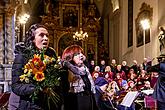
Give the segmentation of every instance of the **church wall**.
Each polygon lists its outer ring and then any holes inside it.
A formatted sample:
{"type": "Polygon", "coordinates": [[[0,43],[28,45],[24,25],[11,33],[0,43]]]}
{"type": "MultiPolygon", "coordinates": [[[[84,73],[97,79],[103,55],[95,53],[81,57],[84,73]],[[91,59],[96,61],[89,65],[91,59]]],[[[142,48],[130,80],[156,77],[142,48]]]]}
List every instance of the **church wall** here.
{"type": "Polygon", "coordinates": [[[120,42],[121,40],[121,44],[120,48],[121,46],[120,51],[121,51],[120,58],[119,64],[120,62],[120,65],[123,60],[127,61],[128,64],[131,64],[133,59],[133,48],[132,46],[128,48],[128,0],[122,1],[124,0],[120,0],[121,16],[121,28],[120,26],[121,31],[120,35],[121,39],[120,42]]]}
{"type": "Polygon", "coordinates": [[[165,0],[158,0],[158,26],[165,26],[165,14],[164,11],[165,13],[165,8],[164,3],[165,5],[165,0]]]}
{"type": "Polygon", "coordinates": [[[150,43],[147,43],[145,46],[145,57],[150,57],[151,59],[156,57],[157,55],[157,51],[159,50],[158,47],[157,43],[156,43],[158,39],[156,38],[156,34],[157,32],[155,31],[157,27],[156,25],[157,23],[157,6],[158,8],[157,0],[138,0],[134,1],[134,29],[133,33],[134,31],[133,36],[134,34],[133,39],[134,39],[133,42],[133,53],[134,59],[135,59],[139,62],[137,63],[142,63],[144,56],[143,51],[144,45],[140,46],[141,47],[136,47],[136,41],[137,43],[136,39],[135,20],[136,19],[138,14],[140,11],[140,10],[142,3],[144,3],[145,2],[148,6],[149,4],[152,9],[153,7],[153,13],[151,26],[150,31],[150,43]]]}
{"type": "Polygon", "coordinates": [[[156,58],[159,54],[159,43],[157,38],[158,32],[158,25],[157,27],[158,21],[158,0],[134,0],[133,9],[133,46],[132,46],[128,48],[128,1],[129,0],[125,1],[120,0],[121,14],[121,28],[120,26],[121,31],[120,36],[122,36],[122,40],[121,51],[122,52],[120,58],[120,63],[122,60],[126,60],[129,66],[130,64],[131,66],[133,59],[134,59],[138,61],[138,64],[142,63],[144,55],[143,52],[144,47],[143,45],[138,47],[135,45],[137,44],[136,37],[136,32],[135,21],[140,11],[141,6],[143,2],[144,2],[152,8],[153,8],[153,12],[152,23],[150,31],[150,43],[147,43],[145,46],[145,55],[146,57],[150,57],[151,59],[155,58],[153,61],[153,63],[157,63],[157,59],[156,58]]]}

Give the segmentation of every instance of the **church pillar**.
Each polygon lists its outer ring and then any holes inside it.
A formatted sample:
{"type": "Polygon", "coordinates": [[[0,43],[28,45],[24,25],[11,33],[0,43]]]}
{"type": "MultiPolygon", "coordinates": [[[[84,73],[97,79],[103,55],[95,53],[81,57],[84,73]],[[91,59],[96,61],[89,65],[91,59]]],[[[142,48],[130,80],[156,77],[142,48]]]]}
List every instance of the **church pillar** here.
{"type": "Polygon", "coordinates": [[[3,12],[0,16],[0,64],[3,64],[4,62],[4,16],[3,12]]]}
{"type": "Polygon", "coordinates": [[[7,5],[7,7],[5,11],[5,24],[4,28],[5,26],[4,31],[4,51],[5,49],[4,54],[4,63],[7,64],[11,64],[13,61],[14,56],[13,53],[15,41],[15,37],[14,32],[15,34],[14,30],[15,32],[14,19],[14,12],[15,12],[13,7],[9,5],[7,5]]]}

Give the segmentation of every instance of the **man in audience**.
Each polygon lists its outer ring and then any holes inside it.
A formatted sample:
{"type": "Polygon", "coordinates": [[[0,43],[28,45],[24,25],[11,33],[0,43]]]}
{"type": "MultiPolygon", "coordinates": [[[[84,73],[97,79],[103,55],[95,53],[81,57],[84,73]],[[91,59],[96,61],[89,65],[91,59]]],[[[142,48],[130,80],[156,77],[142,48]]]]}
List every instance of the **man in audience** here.
{"type": "Polygon", "coordinates": [[[105,72],[106,64],[105,65],[105,60],[101,60],[100,65],[100,72],[104,73],[105,72]]]}

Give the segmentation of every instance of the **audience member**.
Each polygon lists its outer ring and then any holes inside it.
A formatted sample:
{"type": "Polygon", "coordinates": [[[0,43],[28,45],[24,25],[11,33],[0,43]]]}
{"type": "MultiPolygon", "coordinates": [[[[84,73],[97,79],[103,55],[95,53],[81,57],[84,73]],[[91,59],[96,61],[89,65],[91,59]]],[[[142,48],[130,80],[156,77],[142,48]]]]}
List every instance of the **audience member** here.
{"type": "Polygon", "coordinates": [[[125,72],[126,78],[129,72],[129,66],[128,66],[126,61],[122,61],[121,71],[122,70],[125,72]]]}
{"type": "Polygon", "coordinates": [[[105,66],[106,68],[105,60],[101,60],[100,65],[100,72],[103,72],[101,73],[105,72],[105,66]]]}

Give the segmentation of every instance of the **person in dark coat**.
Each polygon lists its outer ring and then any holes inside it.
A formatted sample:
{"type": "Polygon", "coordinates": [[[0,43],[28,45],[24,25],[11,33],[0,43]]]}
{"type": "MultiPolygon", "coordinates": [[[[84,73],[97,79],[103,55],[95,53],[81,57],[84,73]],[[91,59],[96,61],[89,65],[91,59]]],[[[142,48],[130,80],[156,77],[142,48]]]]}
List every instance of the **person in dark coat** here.
{"type": "MultiPolygon", "coordinates": [[[[48,106],[45,104],[47,104],[43,98],[44,92],[41,91],[37,96],[38,99],[34,101],[32,101],[32,97],[30,97],[34,92],[36,88],[36,85],[30,82],[31,83],[25,83],[20,81],[20,76],[22,75],[24,66],[28,61],[27,55],[29,55],[29,53],[35,53],[37,50],[38,52],[43,48],[45,48],[46,49],[45,54],[46,55],[50,57],[54,57],[56,60],[56,54],[54,50],[52,48],[48,47],[49,41],[49,37],[48,39],[49,34],[45,26],[39,24],[35,24],[33,25],[32,25],[26,34],[25,39],[24,45],[24,49],[22,50],[20,47],[21,51],[20,49],[21,52],[15,55],[14,64],[13,62],[12,71],[12,92],[18,96],[19,96],[20,100],[19,98],[18,110],[48,110],[48,106]]],[[[60,106],[56,107],[51,103],[50,108],[50,110],[60,110],[61,107],[60,102],[58,105],[60,106]]],[[[12,99],[12,96],[10,100],[16,100],[14,98],[12,99]]]]}
{"type": "Polygon", "coordinates": [[[128,66],[126,61],[122,61],[121,71],[122,69],[124,71],[127,78],[129,77],[127,77],[129,72],[130,67],[128,66]]]}
{"type": "MultiPolygon", "coordinates": [[[[17,110],[19,106],[20,96],[17,95],[11,91],[11,93],[9,99],[8,110],[17,110]]],[[[15,45],[15,49],[14,52],[15,56],[19,54],[23,54],[22,53],[24,50],[25,49],[24,42],[20,42],[15,45]]]]}
{"type": "Polygon", "coordinates": [[[157,104],[158,110],[165,110],[165,61],[161,61],[163,62],[159,62],[161,63],[154,66],[152,67],[155,68],[159,68],[157,69],[159,72],[159,74],[156,85],[154,89],[153,96],[157,101],[157,104]]]}
{"type": "Polygon", "coordinates": [[[133,64],[130,68],[130,69],[134,69],[134,71],[137,75],[139,72],[139,67],[136,60],[133,60],[133,64]]]}
{"type": "Polygon", "coordinates": [[[106,64],[105,65],[105,60],[101,60],[100,65],[100,72],[104,73],[105,72],[106,64]]]}
{"type": "Polygon", "coordinates": [[[94,72],[94,69],[96,65],[95,66],[95,61],[93,60],[91,60],[88,65],[89,71],[91,74],[94,72]]]}

